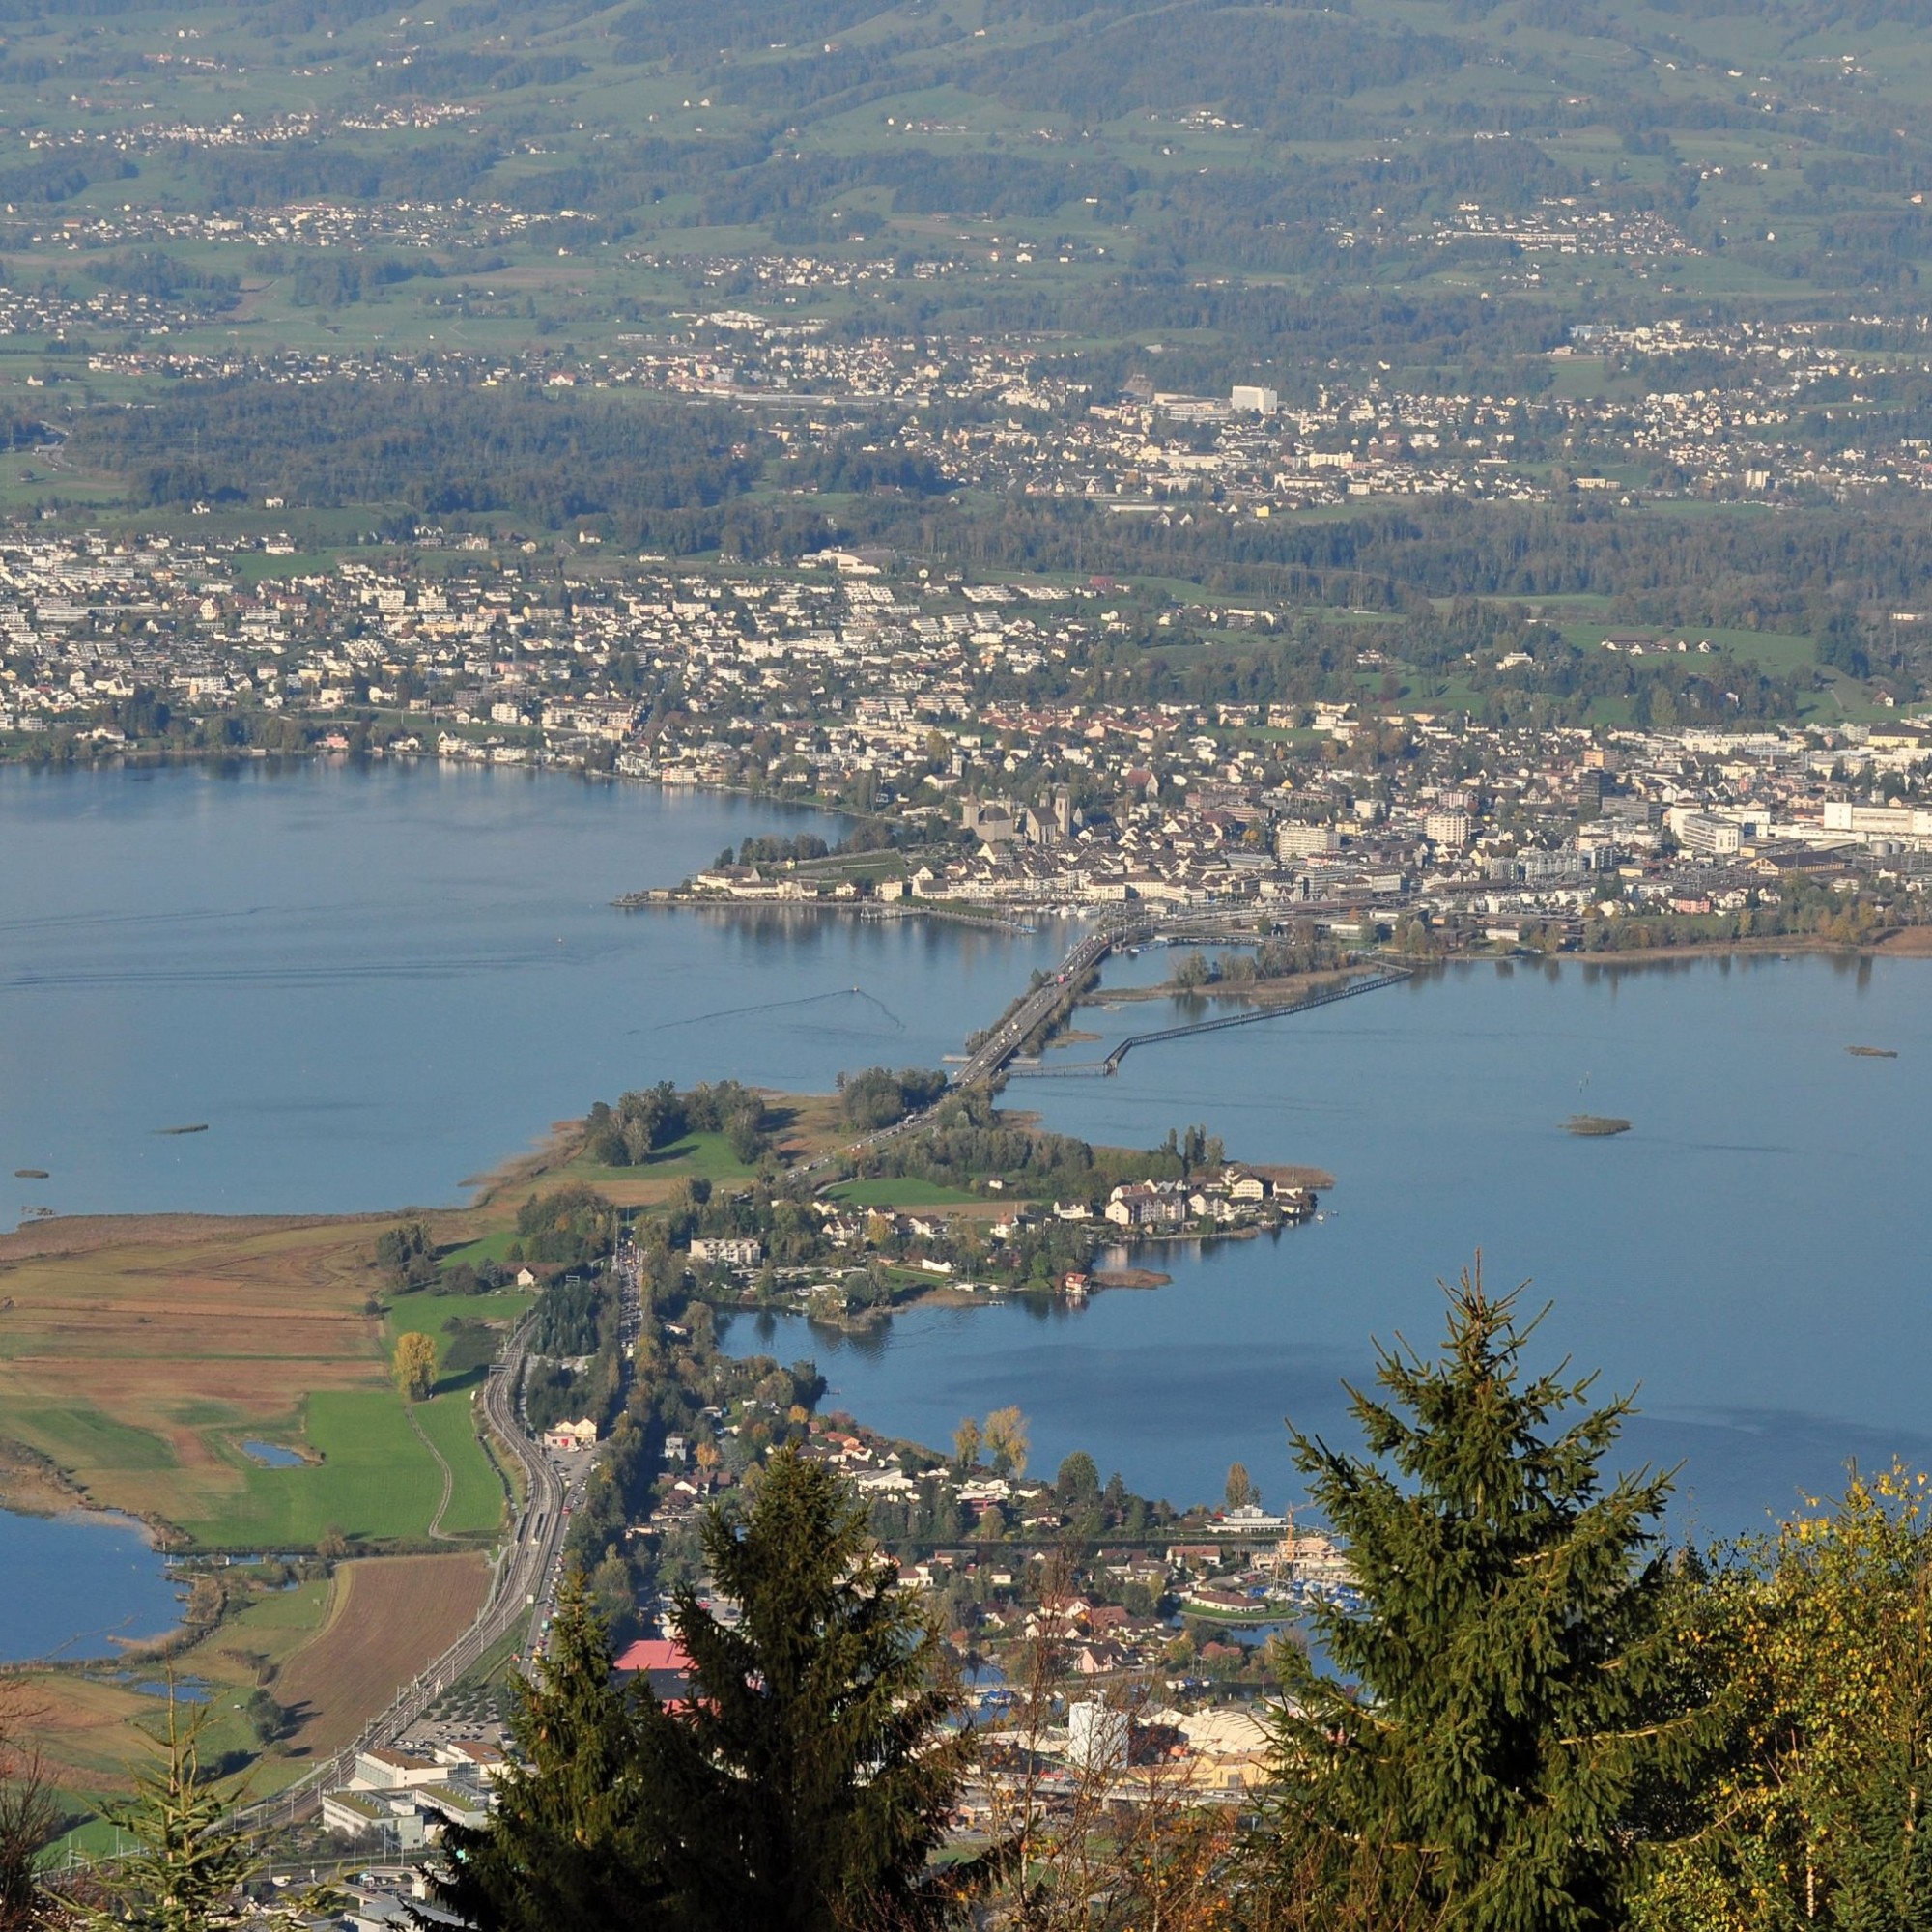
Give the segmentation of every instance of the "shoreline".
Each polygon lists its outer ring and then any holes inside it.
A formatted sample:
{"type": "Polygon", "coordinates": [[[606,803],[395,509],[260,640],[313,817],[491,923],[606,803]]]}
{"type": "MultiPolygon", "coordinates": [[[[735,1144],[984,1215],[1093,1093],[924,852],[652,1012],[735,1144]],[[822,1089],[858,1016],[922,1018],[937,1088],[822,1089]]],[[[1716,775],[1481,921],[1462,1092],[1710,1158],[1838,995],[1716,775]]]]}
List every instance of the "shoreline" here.
{"type": "MultiPolygon", "coordinates": [[[[896,822],[834,802],[793,797],[758,787],[700,780],[669,781],[663,774],[639,775],[542,758],[502,766],[423,751],[370,750],[350,753],[314,746],[298,751],[268,751],[257,747],[175,751],[118,750],[99,755],[55,761],[16,755],[0,745],[0,766],[39,772],[181,769],[224,765],[420,764],[575,778],[583,781],[654,787],[661,794],[694,793],[758,803],[785,811],[818,814],[856,823],[896,822]]],[[[1029,919],[1055,917],[1087,918],[1105,912],[1108,906],[1068,900],[1010,907],[969,901],[894,901],[750,898],[701,895],[677,886],[625,891],[610,902],[616,909],[810,910],[893,918],[935,918],[986,928],[1016,927],[1029,919]]],[[[1518,954],[1454,953],[1406,961],[1418,973],[1462,959],[1570,959],[1598,964],[1633,964],[1673,958],[1833,953],[1848,956],[1932,957],[1932,924],[1893,927],[1879,938],[1849,944],[1803,934],[1689,942],[1682,946],[1518,954]]],[[[1259,997],[1257,989],[1217,986],[1191,990],[1207,997],[1259,997]]],[[[1132,988],[1109,998],[1147,999],[1175,988],[1132,988]]],[[[1261,909],[1231,901],[1230,913],[1261,909]]]]}
{"type": "MultiPolygon", "coordinates": [[[[576,1121],[554,1122],[526,1147],[456,1180],[457,1199],[403,1203],[348,1211],[95,1209],[22,1218],[11,1229],[0,1227],[0,1269],[10,1263],[86,1251],[136,1237],[143,1229],[156,1236],[192,1236],[199,1233],[285,1231],[385,1218],[446,1216],[484,1208],[508,1188],[528,1184],[573,1156],[568,1141],[576,1121]]],[[[1852,946],[1801,934],[1617,952],[1525,953],[1459,953],[1406,962],[1415,980],[1424,981],[1458,967],[1559,968],[1566,964],[1617,972],[1653,970],[1715,959],[1771,960],[1806,957],[1932,959],[1932,925],[1897,927],[1880,939],[1852,946]]],[[[1225,982],[1186,989],[1170,982],[1111,990],[1096,985],[1074,1001],[1072,1012],[1191,999],[1207,1004],[1289,1005],[1312,990],[1349,980],[1363,969],[1354,965],[1252,983],[1225,982]]],[[[850,916],[857,908],[848,901],[756,902],[719,900],[688,902],[728,911],[789,911],[850,916]]],[[[1105,1036],[1076,1029],[1054,1035],[1044,1051],[1101,1040],[1105,1036]]],[[[1002,1093],[1016,1125],[1038,1125],[1039,1109],[1015,1105],[1002,1093]]],[[[908,904],[896,917],[949,916],[950,909],[908,904]]],[[[981,928],[1011,930],[1004,920],[964,921],[981,928]]],[[[1321,1178],[1299,1184],[1323,1186],[1321,1178]]]]}

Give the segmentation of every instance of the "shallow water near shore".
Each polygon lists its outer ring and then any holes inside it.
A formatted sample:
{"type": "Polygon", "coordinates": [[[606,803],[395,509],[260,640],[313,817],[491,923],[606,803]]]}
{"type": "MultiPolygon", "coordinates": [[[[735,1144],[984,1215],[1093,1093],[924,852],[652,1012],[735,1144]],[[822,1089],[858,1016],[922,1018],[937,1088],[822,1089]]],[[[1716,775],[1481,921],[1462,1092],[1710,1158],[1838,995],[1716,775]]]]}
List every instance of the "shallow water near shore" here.
{"type": "Polygon", "coordinates": [[[139,1523],[123,1517],[77,1510],[56,1516],[30,1516],[0,1510],[0,1572],[10,1582],[0,1594],[0,1664],[44,1658],[77,1661],[118,1656],[127,1645],[166,1635],[178,1623],[181,1605],[176,1584],[139,1523]]]}

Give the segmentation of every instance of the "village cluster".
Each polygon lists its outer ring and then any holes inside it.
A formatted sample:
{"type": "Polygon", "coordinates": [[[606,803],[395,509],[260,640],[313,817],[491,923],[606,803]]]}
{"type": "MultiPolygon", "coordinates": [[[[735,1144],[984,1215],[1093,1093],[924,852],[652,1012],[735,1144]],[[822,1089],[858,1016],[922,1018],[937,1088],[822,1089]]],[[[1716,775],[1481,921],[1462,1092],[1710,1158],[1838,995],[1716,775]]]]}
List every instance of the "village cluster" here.
{"type": "MultiPolygon", "coordinates": [[[[818,322],[716,308],[656,332],[637,330],[591,355],[539,348],[502,356],[445,351],[260,352],[239,335],[218,347],[182,338],[210,303],[38,291],[10,292],[17,328],[49,333],[120,331],[121,341],[88,336],[91,371],[297,383],[332,380],[652,389],[736,404],[749,431],[770,435],[803,457],[844,429],[854,408],[888,414],[873,450],[930,466],[952,485],[1085,501],[1123,518],[1240,520],[1390,497],[1455,496],[1474,500],[1542,502],[1587,498],[1854,502],[1932,488],[1932,442],[1893,433],[1853,441],[1821,434],[1830,402],[1870,403],[1870,386],[1932,366],[1863,361],[1822,326],[1797,322],[1696,331],[1679,325],[1596,329],[1552,351],[1548,362],[1607,351],[1657,362],[1665,383],[1671,356],[1718,359],[1721,369],[1622,400],[1567,398],[1552,392],[1415,392],[1340,374],[1303,405],[1257,384],[1215,398],[1157,387],[1157,357],[1117,396],[1096,394],[1037,349],[1000,341],[834,336],[818,322]],[[962,403],[1013,412],[958,424],[944,415],[962,403]]],[[[894,261],[820,263],[757,264],[755,290],[836,288],[901,273],[894,261]]],[[[364,227],[376,216],[318,209],[232,223],[260,242],[327,240],[343,222],[364,227]]],[[[572,216],[521,217],[504,211],[496,241],[536,225],[563,235],[572,216]]],[[[496,288],[439,289],[424,299],[457,307],[499,298],[496,288]]],[[[403,211],[383,215],[404,246],[413,219],[433,227],[438,211],[403,211]]],[[[937,260],[903,270],[916,277],[948,272],[937,260]]]]}
{"type": "MultiPolygon", "coordinates": [[[[1098,1201],[1018,1202],[967,1214],[852,1206],[832,1198],[813,1201],[817,1238],[803,1242],[792,1233],[783,1261],[774,1260],[757,1228],[760,1210],[743,1196],[718,1208],[718,1216],[753,1231],[693,1236],[685,1252],[696,1282],[727,1303],[743,1296],[762,1306],[789,1300],[821,1321],[857,1320],[936,1288],[973,1296],[1051,1291],[1077,1306],[1109,1281],[1094,1260],[1112,1244],[1160,1238],[1246,1235],[1307,1220],[1317,1209],[1314,1189],[1236,1166],[1210,1163],[1208,1170],[1186,1179],[1153,1178],[1116,1184],[1098,1201]],[[809,1262],[797,1258],[807,1244],[820,1251],[809,1262]]],[[[997,1203],[1004,1183],[987,1182],[989,1200],[997,1203]]]]}
{"type": "MultiPolygon", "coordinates": [[[[1251,1502],[1129,1522],[1120,1539],[1069,1569],[1050,1546],[1100,1498],[1079,1494],[1064,1469],[1059,1483],[941,1461],[839,1418],[813,1424],[803,1453],[838,1470],[868,1505],[887,1543],[928,1550],[902,1558],[901,1575],[929,1593],[942,1613],[949,1650],[975,1672],[972,1714],[992,1747],[962,1802],[961,1831],[985,1823],[1014,1773],[1000,1747],[1021,1744],[1051,1804],[1086,1778],[1103,1785],[1158,1753],[1180,1787],[1205,1800],[1237,1804],[1264,1779],[1267,1741],[1253,1696],[1268,1681],[1264,1638],[1321,1600],[1349,1600],[1353,1579],[1332,1538],[1251,1502]],[[1048,1729],[1019,1733],[1020,1675],[1044,1655],[1065,1686],[1048,1729]]],[[[373,1746],[355,1754],[350,1781],[324,1796],[323,1827],[366,1851],[412,1852],[436,1841],[445,1820],[471,1826],[488,1817],[504,1760],[498,1725],[427,1717],[399,1747],[373,1746]]],[[[733,1489],[751,1461],[738,1444],[768,1405],[752,1395],[701,1410],[691,1432],[665,1439],[658,1503],[635,1533],[666,1544],[690,1533],[706,1505],[733,1489]]],[[[671,1704],[690,1694],[690,1661],[672,1635],[639,1637],[618,1651],[615,1667],[671,1704]]],[[[729,1628],[737,1609],[700,1577],[699,1599],[729,1628]]],[[[592,1449],[589,1441],[558,1433],[551,1447],[567,1457],[592,1449]]],[[[1121,1784],[1121,1798],[1145,1803],[1144,1777],[1121,1784]]],[[[670,1609],[668,1600],[653,1606],[661,1625],[670,1609]]]]}

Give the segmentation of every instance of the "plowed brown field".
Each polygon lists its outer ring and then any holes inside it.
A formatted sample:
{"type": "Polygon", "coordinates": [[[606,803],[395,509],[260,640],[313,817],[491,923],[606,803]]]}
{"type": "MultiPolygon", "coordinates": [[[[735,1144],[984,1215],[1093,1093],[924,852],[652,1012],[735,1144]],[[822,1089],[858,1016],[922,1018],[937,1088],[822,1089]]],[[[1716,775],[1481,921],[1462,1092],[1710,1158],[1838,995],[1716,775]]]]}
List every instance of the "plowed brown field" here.
{"type": "Polygon", "coordinates": [[[287,1662],[270,1688],[276,1701],[297,1711],[298,1727],[290,1743],[293,1754],[323,1755],[348,1742],[395,1691],[462,1632],[481,1605],[487,1586],[487,1564],[480,1554],[365,1559],[342,1564],[335,1573],[336,1598],[324,1630],[287,1662]]]}

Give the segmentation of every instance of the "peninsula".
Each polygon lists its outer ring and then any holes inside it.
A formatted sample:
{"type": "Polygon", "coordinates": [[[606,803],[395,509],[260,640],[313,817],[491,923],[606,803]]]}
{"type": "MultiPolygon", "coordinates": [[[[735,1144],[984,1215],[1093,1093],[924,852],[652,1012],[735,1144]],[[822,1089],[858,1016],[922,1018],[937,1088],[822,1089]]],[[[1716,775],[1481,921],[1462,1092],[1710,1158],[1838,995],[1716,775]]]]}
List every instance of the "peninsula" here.
{"type": "MultiPolygon", "coordinates": [[[[631,1608],[648,1600],[692,1500],[680,1467],[715,1493],[731,1468],[708,1448],[690,1462],[696,1415],[674,1406],[647,1424],[698,1335],[707,1391],[762,1392],[774,1364],[734,1361],[708,1344],[714,1309],[790,1309],[838,1327],[878,1320],[920,1299],[1042,1294],[1073,1307],[1108,1286],[1157,1286],[1166,1276],[1135,1264],[1141,1242],[1253,1236],[1306,1216],[1325,1174],[1238,1164],[1199,1125],[1144,1151],[1094,1147],[996,1110],[983,1089],[953,1093],[940,1073],[871,1068],[824,1096],[765,1094],[727,1081],[680,1092],[662,1082],[557,1127],[544,1151],[504,1166],[468,1208],[352,1217],[111,1217],[38,1220],[0,1239],[0,1401],[9,1421],[0,1475],[10,1508],[110,1508],[144,1518],[185,1588],[184,1626],[147,1660],[236,1694],[213,1737],[294,1817],[349,1777],[353,1747],[378,1714],[397,1737],[433,1710],[470,1709],[528,1644],[530,1615],[503,1586],[511,1563],[544,1598],[562,1551],[599,1575],[607,1526],[630,1554],[621,1588],[631,1608]],[[580,1448],[612,1430],[603,1514],[587,1511],[580,1448]],[[420,1390],[398,1393],[389,1371],[419,1339],[431,1368],[420,1390]]],[[[81,1812],[120,1782],[152,1698],[112,1662],[29,1671],[48,1761],[81,1812]]],[[[1025,1498],[1010,1462],[962,1494],[979,1519],[1025,1498]]],[[[793,1369],[788,1401],[816,1402],[810,1369],[793,1369]]]]}

